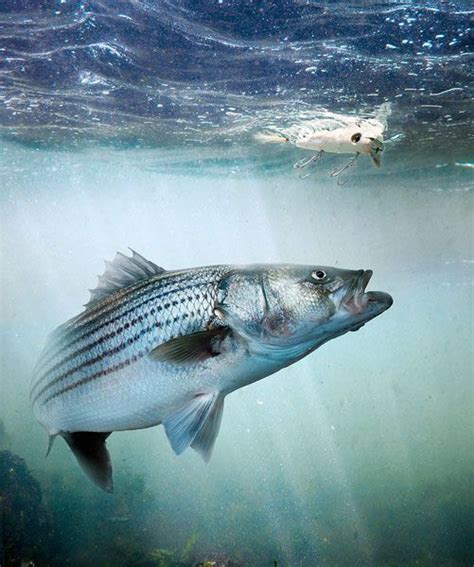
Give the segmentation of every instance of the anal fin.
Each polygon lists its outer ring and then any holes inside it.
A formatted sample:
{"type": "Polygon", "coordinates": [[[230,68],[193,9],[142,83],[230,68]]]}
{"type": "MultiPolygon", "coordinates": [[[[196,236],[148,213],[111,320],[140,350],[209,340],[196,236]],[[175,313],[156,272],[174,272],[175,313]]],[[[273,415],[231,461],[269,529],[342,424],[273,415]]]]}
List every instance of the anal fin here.
{"type": "Polygon", "coordinates": [[[90,479],[99,487],[109,493],[113,493],[112,465],[109,453],[106,447],[106,440],[110,433],[92,432],[66,432],[61,434],[68,444],[81,467],[90,479]]]}
{"type": "Polygon", "coordinates": [[[215,391],[214,393],[198,394],[176,411],[163,420],[163,424],[170,443],[175,453],[180,454],[189,446],[196,450],[208,462],[220,427],[223,409],[224,397],[215,391]]]}

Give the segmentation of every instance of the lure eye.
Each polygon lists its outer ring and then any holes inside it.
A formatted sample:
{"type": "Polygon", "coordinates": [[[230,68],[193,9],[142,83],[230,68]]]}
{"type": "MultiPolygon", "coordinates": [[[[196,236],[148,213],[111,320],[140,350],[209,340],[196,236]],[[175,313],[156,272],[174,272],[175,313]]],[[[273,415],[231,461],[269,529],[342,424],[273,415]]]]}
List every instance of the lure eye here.
{"type": "Polygon", "coordinates": [[[316,270],[312,272],[312,278],[318,281],[322,280],[326,277],[326,273],[322,270],[316,270]]]}
{"type": "Polygon", "coordinates": [[[360,133],[356,133],[351,136],[351,142],[355,144],[359,142],[362,136],[362,134],[360,133]]]}

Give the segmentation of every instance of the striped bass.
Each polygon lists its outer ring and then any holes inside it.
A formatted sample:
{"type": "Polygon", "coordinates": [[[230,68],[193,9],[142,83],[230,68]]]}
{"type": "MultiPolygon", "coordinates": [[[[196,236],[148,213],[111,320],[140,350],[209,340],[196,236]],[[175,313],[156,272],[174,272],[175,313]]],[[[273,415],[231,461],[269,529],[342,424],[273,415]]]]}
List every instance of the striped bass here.
{"type": "Polygon", "coordinates": [[[168,272],[132,250],[132,257],[117,253],[113,262],[106,263],[106,269],[83,312],[58,328],[51,336],[35,368],[31,391],[34,415],[50,436],[49,452],[55,436],[63,436],[90,479],[106,491],[113,491],[112,467],[105,441],[111,432],[146,428],[162,424],[173,449],[178,455],[190,446],[209,460],[220,426],[225,396],[233,391],[268,376],[306,356],[330,339],[358,329],[390,307],[393,299],[386,293],[364,291],[373,273],[369,270],[344,270],[330,267],[286,265],[214,266],[168,272]]]}

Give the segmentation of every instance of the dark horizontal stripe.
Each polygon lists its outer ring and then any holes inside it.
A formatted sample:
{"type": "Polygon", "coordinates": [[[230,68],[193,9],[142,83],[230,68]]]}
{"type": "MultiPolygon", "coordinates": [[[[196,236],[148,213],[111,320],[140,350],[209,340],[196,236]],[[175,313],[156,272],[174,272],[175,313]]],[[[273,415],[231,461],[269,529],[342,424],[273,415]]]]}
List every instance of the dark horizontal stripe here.
{"type": "MultiPolygon", "coordinates": [[[[142,307],[151,301],[165,298],[174,293],[178,294],[189,289],[195,288],[195,284],[176,290],[176,289],[161,295],[154,295],[148,298],[144,301],[130,308],[113,318],[84,333],[78,337],[74,338],[74,342],[69,343],[59,350],[54,356],[58,356],[64,351],[73,346],[75,343],[86,339],[105,326],[110,325],[129,315],[134,311],[142,307]]],[[[125,329],[129,328],[127,325],[131,326],[131,323],[135,324],[151,313],[151,311],[139,316],[131,322],[124,323],[122,327],[103,336],[81,347],[56,364],[53,368],[49,369],[43,373],[32,388],[30,398],[44,379],[52,372],[84,352],[101,344],[106,340],[121,332],[125,329]]],[[[171,302],[162,306],[160,305],[154,308],[159,312],[172,306],[175,306],[188,300],[199,299],[205,295],[199,293],[192,296],[181,298],[180,302],[171,302]]],[[[143,297],[142,293],[139,297],[143,297]]]]}
{"type": "MultiPolygon", "coordinates": [[[[101,329],[103,325],[99,325],[95,328],[89,330],[88,326],[93,324],[98,320],[100,316],[106,316],[114,311],[118,310],[126,304],[127,297],[135,292],[140,291],[132,300],[137,300],[144,296],[149,291],[146,288],[157,282],[155,281],[149,280],[140,285],[136,285],[127,289],[126,293],[121,294],[120,297],[116,297],[114,302],[107,302],[105,310],[103,306],[95,308],[91,314],[89,309],[75,318],[73,325],[86,327],[86,332],[74,338],[74,342],[81,340],[89,334],[101,329]]],[[[69,348],[73,345],[69,343],[64,345],[47,360],[43,364],[47,364],[50,360],[69,348]]],[[[72,335],[76,329],[73,326],[70,330],[72,335]]],[[[114,321],[122,314],[118,314],[112,321],[114,321]]],[[[143,303],[136,307],[139,307],[145,303],[143,303]]],[[[104,325],[108,322],[104,321],[104,325]]],[[[129,311],[124,314],[129,313],[129,311]]]]}
{"type": "Polygon", "coordinates": [[[146,350],[128,359],[108,368],[95,373],[63,388],[63,389],[50,395],[43,401],[43,405],[47,404],[48,402],[57,397],[75,389],[90,382],[102,377],[109,375],[126,367],[131,365],[146,354],[146,350]]]}
{"type": "MultiPolygon", "coordinates": [[[[60,336],[55,338],[62,341],[63,335],[68,333],[73,334],[77,328],[86,327],[87,331],[81,335],[75,337],[74,342],[80,341],[89,334],[99,330],[102,326],[101,324],[96,328],[90,329],[87,327],[99,319],[99,316],[106,316],[114,311],[119,310],[125,303],[129,295],[141,290],[143,292],[136,295],[132,300],[136,300],[144,296],[147,292],[146,288],[157,282],[150,278],[142,283],[134,285],[117,291],[117,296],[114,296],[114,301],[108,301],[106,297],[100,304],[95,307],[89,307],[82,313],[69,321],[70,325],[69,328],[60,329],[69,323],[60,326],[53,334],[59,331],[63,331],[60,336]]],[[[42,362],[41,366],[45,366],[54,358],[72,346],[73,343],[63,344],[60,349],[54,352],[50,352],[58,345],[54,344],[45,348],[44,355],[51,354],[48,358],[42,362]]],[[[44,374],[51,372],[54,368],[49,370],[44,374]]],[[[40,382],[44,375],[37,381],[40,382]]],[[[104,321],[105,326],[108,321],[104,321]]]]}
{"type": "Polygon", "coordinates": [[[105,297],[98,305],[86,309],[79,317],[75,323],[83,325],[87,325],[91,324],[100,317],[106,316],[118,308],[118,305],[124,305],[129,295],[136,293],[132,301],[143,297],[148,291],[148,287],[157,284],[157,280],[160,280],[158,290],[163,291],[172,286],[181,284],[183,280],[189,279],[189,274],[181,274],[180,277],[170,275],[169,278],[164,277],[161,275],[152,277],[140,284],[136,284],[122,290],[117,290],[109,299],[115,298],[109,301],[105,297]]]}
{"type": "MultiPolygon", "coordinates": [[[[153,308],[147,312],[138,316],[130,321],[128,321],[121,326],[97,339],[93,342],[89,343],[77,350],[71,353],[46,372],[39,378],[32,391],[46,378],[52,373],[59,369],[62,366],[70,362],[75,358],[111,339],[115,337],[125,330],[132,328],[138,323],[143,321],[146,317],[153,316],[157,311],[161,311],[162,307],[158,308],[153,308]]],[[[161,324],[157,322],[157,326],[161,326],[161,324]]]]}
{"type": "Polygon", "coordinates": [[[103,360],[108,356],[112,356],[122,351],[135,343],[146,334],[155,328],[155,324],[146,328],[119,345],[101,353],[95,357],[86,361],[79,365],[69,370],[48,383],[38,392],[33,400],[33,404],[46,392],[60,382],[66,379],[76,373],[103,360]]]}
{"type": "MultiPolygon", "coordinates": [[[[100,316],[104,314],[98,314],[94,319],[82,324],[86,330],[75,337],[73,333],[78,331],[78,329],[71,329],[70,335],[73,341],[64,345],[58,354],[67,349],[73,346],[74,343],[85,339],[92,334],[100,330],[104,327],[117,321],[122,317],[125,317],[129,315],[136,309],[140,308],[150,301],[163,299],[174,293],[178,293],[184,290],[193,288],[196,284],[192,284],[183,288],[174,288],[165,292],[162,290],[157,290],[157,293],[151,293],[145,300],[133,305],[122,311],[120,310],[126,306],[126,302],[122,305],[115,305],[115,310],[119,311],[114,317],[101,321],[100,316]]],[[[131,299],[135,302],[146,296],[149,292],[146,290],[131,299]]],[[[106,315],[110,314],[110,310],[106,315]]]]}
{"type": "MultiPolygon", "coordinates": [[[[194,274],[194,270],[183,271],[182,273],[173,275],[169,274],[169,278],[163,277],[147,280],[140,285],[136,285],[129,288],[125,288],[126,292],[118,296],[112,304],[102,305],[92,310],[92,319],[90,308],[76,318],[73,325],[77,326],[80,325],[86,327],[86,332],[74,338],[74,332],[77,330],[72,327],[68,332],[73,337],[74,341],[64,345],[41,365],[43,367],[63,352],[72,347],[74,343],[84,339],[91,334],[100,330],[102,327],[115,322],[122,316],[127,316],[133,309],[137,309],[144,305],[148,300],[157,299],[168,296],[172,293],[178,293],[195,287],[200,288],[207,286],[213,287],[227,267],[225,266],[214,266],[201,270],[194,274]],[[150,297],[146,301],[134,306],[123,312],[121,312],[111,319],[106,321],[89,330],[89,325],[93,325],[101,316],[106,316],[115,310],[121,309],[125,303],[130,294],[140,291],[139,294],[132,298],[132,301],[139,299],[148,293],[148,287],[156,283],[159,278],[159,293],[150,297]],[[193,283],[183,288],[178,287],[162,294],[164,289],[178,285],[192,277],[193,283]],[[207,280],[200,279],[205,273],[208,277],[210,272],[214,275],[207,280]]],[[[38,387],[39,379],[33,388],[38,387]]],[[[45,374],[50,373],[49,369],[45,374]]]]}
{"type": "MultiPolygon", "coordinates": [[[[33,401],[33,404],[46,392],[60,382],[66,379],[76,373],[103,360],[109,356],[114,356],[128,347],[130,347],[138,341],[144,336],[157,328],[165,328],[169,325],[185,319],[194,314],[183,313],[165,321],[164,324],[159,323],[148,326],[132,337],[120,344],[108,350],[101,353],[95,357],[86,361],[71,369],[70,369],[47,384],[37,393],[33,401]]],[[[140,316],[141,321],[146,317],[140,316]]]]}
{"type": "Polygon", "coordinates": [[[163,275],[155,276],[144,281],[140,284],[136,284],[132,286],[117,291],[111,296],[109,301],[106,297],[96,306],[89,307],[77,319],[76,323],[85,325],[89,324],[94,320],[101,316],[105,316],[117,308],[117,303],[121,304],[125,303],[129,295],[139,292],[134,299],[138,299],[147,293],[147,288],[158,283],[159,283],[159,289],[163,290],[171,286],[181,284],[183,280],[189,280],[189,273],[184,273],[177,275],[170,275],[164,278],[163,275]],[[111,300],[113,296],[114,301],[111,300]]]}
{"type": "MultiPolygon", "coordinates": [[[[180,304],[176,301],[154,308],[150,311],[138,316],[130,322],[126,322],[119,330],[111,332],[110,334],[121,332],[125,329],[127,329],[138,322],[141,322],[145,317],[150,316],[151,311],[156,308],[159,311],[180,304]]],[[[104,342],[104,337],[101,337],[92,342],[85,345],[76,351],[67,356],[67,361],[71,360],[77,356],[79,356],[81,352],[88,350],[97,346],[104,342]]],[[[55,366],[44,373],[33,386],[31,396],[43,380],[49,376],[52,371],[62,366],[66,359],[58,362],[55,366]]],[[[135,310],[139,309],[155,298],[150,298],[136,306],[105,324],[112,324],[121,318],[125,317],[135,310]]],[[[181,302],[202,297],[198,294],[193,297],[182,298],[181,302]]],[[[73,346],[74,342],[63,348],[58,354],[67,348],[73,346]]],[[[89,335],[84,335],[79,340],[86,339],[89,335]]],[[[91,335],[101,329],[97,329],[89,334],[91,335]]],[[[179,291],[184,291],[188,288],[184,288],[179,291]]],[[[175,292],[169,292],[168,295],[175,292]]]]}

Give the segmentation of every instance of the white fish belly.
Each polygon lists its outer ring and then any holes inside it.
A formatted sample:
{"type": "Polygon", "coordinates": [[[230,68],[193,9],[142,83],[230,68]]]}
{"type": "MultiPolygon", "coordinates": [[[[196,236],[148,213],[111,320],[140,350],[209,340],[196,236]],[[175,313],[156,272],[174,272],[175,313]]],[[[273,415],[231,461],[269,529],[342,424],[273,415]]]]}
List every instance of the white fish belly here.
{"type": "Polygon", "coordinates": [[[84,431],[106,432],[146,428],[160,424],[164,418],[198,394],[214,392],[226,394],[275,372],[280,367],[268,362],[256,361],[240,349],[231,353],[211,359],[203,363],[188,365],[165,364],[146,357],[127,367],[67,391],[45,402],[40,402],[34,406],[36,417],[49,433],[84,431]]]}
{"type": "Polygon", "coordinates": [[[121,430],[144,428],[159,424],[171,406],[178,404],[189,392],[189,380],[187,388],[181,376],[163,365],[144,359],[125,368],[68,391],[43,403],[41,401],[33,407],[38,421],[52,434],[62,431],[90,431],[105,432],[121,430]]]}

